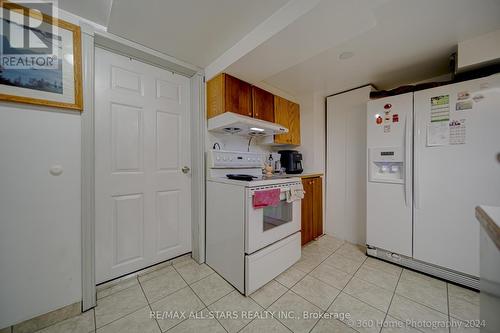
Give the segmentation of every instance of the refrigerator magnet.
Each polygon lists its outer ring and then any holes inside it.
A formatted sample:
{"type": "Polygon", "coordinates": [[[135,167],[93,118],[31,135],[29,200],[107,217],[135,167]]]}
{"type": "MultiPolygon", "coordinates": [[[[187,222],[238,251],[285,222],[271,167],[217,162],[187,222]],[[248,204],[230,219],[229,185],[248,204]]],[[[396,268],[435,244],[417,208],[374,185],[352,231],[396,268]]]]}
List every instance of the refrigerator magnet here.
{"type": "Polygon", "coordinates": [[[456,103],[456,111],[458,111],[472,109],[473,105],[471,100],[466,100],[468,101],[460,101],[456,103]]]}
{"type": "Polygon", "coordinates": [[[467,91],[463,91],[458,93],[457,94],[457,99],[460,100],[465,100],[469,98],[470,98],[470,93],[467,91]]]}

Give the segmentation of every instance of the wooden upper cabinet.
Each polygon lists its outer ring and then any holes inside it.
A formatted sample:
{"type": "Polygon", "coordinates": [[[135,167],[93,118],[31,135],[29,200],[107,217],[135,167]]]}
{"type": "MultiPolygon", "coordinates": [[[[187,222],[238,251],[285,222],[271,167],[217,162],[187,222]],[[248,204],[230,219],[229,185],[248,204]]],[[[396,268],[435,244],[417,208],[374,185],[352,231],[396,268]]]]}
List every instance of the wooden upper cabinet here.
{"type": "Polygon", "coordinates": [[[288,128],[289,132],[285,134],[275,135],[274,139],[274,143],[281,144],[300,145],[301,140],[300,135],[300,108],[299,104],[289,101],[283,98],[278,96],[274,96],[274,112],[275,122],[287,128],[288,128]]]}
{"type": "MultiPolygon", "coordinates": [[[[274,96],[274,122],[289,129],[289,117],[288,113],[289,105],[288,106],[289,101],[283,98],[278,96],[274,96]]],[[[291,136],[289,132],[285,134],[274,135],[274,143],[281,144],[291,144],[291,136]]]]}
{"type": "Polygon", "coordinates": [[[252,117],[252,86],[248,83],[224,73],[221,73],[207,82],[207,117],[210,118],[225,112],[231,112],[252,117]]]}
{"type": "Polygon", "coordinates": [[[273,94],[255,86],[252,86],[252,103],[253,117],[270,122],[274,122],[275,117],[274,116],[274,96],[273,94]]]}
{"type": "Polygon", "coordinates": [[[225,112],[231,112],[240,114],[252,117],[251,90],[251,85],[248,83],[238,79],[224,73],[225,77],[225,90],[226,88],[225,97],[225,112]]]}
{"type": "Polygon", "coordinates": [[[296,145],[300,145],[301,141],[300,124],[300,108],[299,104],[292,102],[288,102],[289,125],[290,140],[290,144],[296,145]]]}
{"type": "Polygon", "coordinates": [[[221,73],[207,82],[207,118],[209,119],[225,112],[231,112],[271,122],[277,123],[289,129],[288,133],[274,136],[274,144],[295,145],[300,145],[301,141],[300,132],[300,105],[281,97],[276,96],[271,93],[227,74],[221,73]]]}

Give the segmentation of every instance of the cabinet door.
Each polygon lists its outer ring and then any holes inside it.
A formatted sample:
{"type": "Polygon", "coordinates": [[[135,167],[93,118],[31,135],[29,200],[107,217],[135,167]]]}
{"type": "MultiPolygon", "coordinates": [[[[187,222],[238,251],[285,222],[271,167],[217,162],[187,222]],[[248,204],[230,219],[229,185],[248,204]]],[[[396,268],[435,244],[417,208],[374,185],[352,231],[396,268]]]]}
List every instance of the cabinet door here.
{"type": "Polygon", "coordinates": [[[243,115],[252,117],[251,92],[251,85],[248,83],[233,77],[229,75],[225,74],[225,112],[230,112],[237,113],[243,115]]]}
{"type": "Polygon", "coordinates": [[[312,179],[312,185],[313,189],[312,190],[313,194],[312,213],[312,237],[317,238],[323,234],[323,216],[322,193],[322,178],[318,177],[312,179]]]}
{"type": "MultiPolygon", "coordinates": [[[[289,126],[289,116],[288,112],[289,106],[288,108],[289,101],[285,99],[278,96],[274,96],[274,122],[279,124],[287,128],[291,127],[289,126]]],[[[276,135],[274,137],[274,142],[280,144],[290,144],[291,140],[290,131],[289,133],[276,135]]]]}
{"type": "Polygon", "coordinates": [[[302,181],[305,193],[305,195],[301,203],[301,235],[302,245],[303,245],[313,240],[313,230],[312,226],[313,218],[313,183],[311,179],[303,179],[302,181]]]}
{"type": "Polygon", "coordinates": [[[300,145],[301,141],[300,130],[300,108],[299,104],[288,101],[288,106],[289,129],[290,139],[290,144],[296,145],[300,145]]]}
{"type": "Polygon", "coordinates": [[[274,122],[274,95],[264,90],[254,86],[252,86],[252,103],[253,117],[270,122],[274,122]]]}
{"type": "Polygon", "coordinates": [[[209,119],[218,115],[224,112],[225,108],[225,82],[225,74],[221,73],[207,82],[207,86],[206,90],[207,92],[207,118],[209,119]]]}

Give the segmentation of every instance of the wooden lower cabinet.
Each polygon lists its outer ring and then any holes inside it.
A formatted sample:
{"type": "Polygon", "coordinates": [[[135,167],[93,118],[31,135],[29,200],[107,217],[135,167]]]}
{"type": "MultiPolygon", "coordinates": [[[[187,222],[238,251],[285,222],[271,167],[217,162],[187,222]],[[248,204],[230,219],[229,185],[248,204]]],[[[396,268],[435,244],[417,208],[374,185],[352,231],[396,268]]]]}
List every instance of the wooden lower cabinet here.
{"type": "Polygon", "coordinates": [[[323,233],[323,217],[322,194],[322,177],[314,177],[312,178],[303,178],[302,180],[305,193],[304,199],[302,200],[301,211],[301,230],[302,246],[309,242],[322,235],[323,233]]]}

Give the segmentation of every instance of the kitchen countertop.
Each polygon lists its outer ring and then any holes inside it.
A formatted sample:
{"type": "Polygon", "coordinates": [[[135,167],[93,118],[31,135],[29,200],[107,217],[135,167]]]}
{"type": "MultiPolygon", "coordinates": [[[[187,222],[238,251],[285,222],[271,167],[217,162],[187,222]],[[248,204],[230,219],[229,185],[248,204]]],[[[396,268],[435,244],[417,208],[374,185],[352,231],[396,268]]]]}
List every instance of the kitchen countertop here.
{"type": "Polygon", "coordinates": [[[479,206],[475,208],[476,213],[476,217],[489,236],[496,245],[500,251],[500,207],[490,206],[479,206]]]}
{"type": "Polygon", "coordinates": [[[297,177],[302,178],[310,178],[321,177],[325,174],[321,173],[304,173],[296,175],[297,177]]]}

